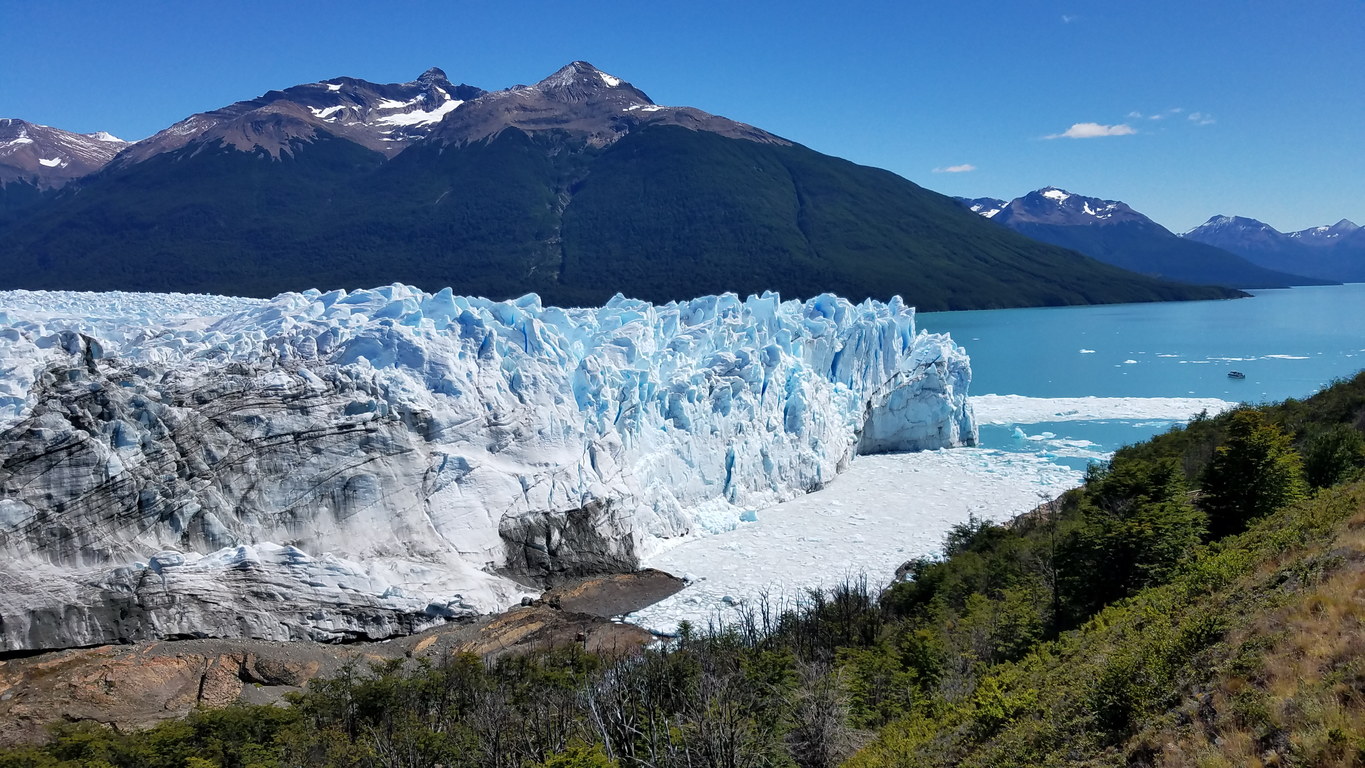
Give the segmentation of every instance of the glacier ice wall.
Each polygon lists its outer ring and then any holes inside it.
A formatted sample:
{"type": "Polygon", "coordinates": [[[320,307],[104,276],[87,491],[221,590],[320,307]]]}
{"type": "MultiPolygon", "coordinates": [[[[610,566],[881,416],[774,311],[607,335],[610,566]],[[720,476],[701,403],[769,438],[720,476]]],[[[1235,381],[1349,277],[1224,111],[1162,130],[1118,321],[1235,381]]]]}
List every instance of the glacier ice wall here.
{"type": "Polygon", "coordinates": [[[856,454],[974,444],[967,355],[947,337],[916,333],[913,310],[899,301],[853,304],[832,296],[783,303],[778,296],[714,296],[659,306],[618,297],[599,309],[544,308],[534,295],[503,303],[395,285],[373,290],[289,293],[266,302],[205,297],[10,292],[0,297],[0,574],[0,651],[177,636],[345,639],[414,631],[451,618],[507,607],[532,584],[568,575],[634,568],[641,555],[688,536],[734,527],[746,510],[785,500],[827,484],[856,454]]]}

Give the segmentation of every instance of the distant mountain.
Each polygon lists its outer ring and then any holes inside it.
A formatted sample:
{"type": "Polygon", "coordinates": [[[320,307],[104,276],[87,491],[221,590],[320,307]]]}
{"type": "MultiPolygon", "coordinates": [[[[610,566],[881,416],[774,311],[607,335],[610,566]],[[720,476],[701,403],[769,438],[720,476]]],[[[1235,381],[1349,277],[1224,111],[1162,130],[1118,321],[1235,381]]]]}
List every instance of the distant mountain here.
{"type": "Polygon", "coordinates": [[[1318,247],[1329,247],[1357,235],[1361,227],[1346,219],[1341,219],[1335,224],[1328,226],[1320,226],[1290,233],[1289,237],[1311,246],[1318,247]]]}
{"type": "Polygon", "coordinates": [[[1265,269],[1223,249],[1182,239],[1123,202],[1083,196],[1054,187],[1046,187],[1011,201],[990,215],[996,201],[990,198],[958,199],[973,210],[1010,229],[1041,241],[1076,250],[1100,261],[1142,274],[1199,285],[1223,285],[1244,288],[1262,288],[1324,283],[1329,281],[1265,269]]]}
{"type": "Polygon", "coordinates": [[[323,137],[340,138],[391,158],[414,141],[428,136],[442,118],[465,103],[486,93],[469,85],[451,85],[442,70],[434,68],[422,74],[416,81],[398,84],[378,84],[347,77],[291,87],[283,91],[271,91],[258,98],[187,118],[135,145],[119,157],[113,168],[125,168],[186,147],[198,148],[219,145],[246,152],[261,151],[278,160],[282,154],[292,154],[295,143],[310,143],[323,137]]]}
{"type": "Polygon", "coordinates": [[[6,219],[15,218],[24,210],[39,203],[53,190],[100,170],[129,143],[104,132],[80,134],[12,118],[0,118],[0,232],[6,219]]]}
{"type": "Polygon", "coordinates": [[[198,291],[260,296],[310,287],[354,287],[399,282],[502,299],[535,290],[550,304],[597,305],[617,292],[659,302],[727,291],[743,293],[774,289],[794,298],[829,291],[855,299],[900,295],[923,310],[1225,297],[1236,292],[1179,286],[1143,277],[1013,234],[894,174],[823,155],[754,127],[692,108],[657,105],[633,84],[576,61],[536,84],[492,92],[451,82],[436,68],[409,83],[379,84],[347,77],[297,86],[185,119],[120,153],[109,165],[0,227],[0,287],[198,291]]]}
{"type": "Polygon", "coordinates": [[[120,151],[130,144],[105,132],[79,134],[11,118],[0,118],[0,187],[18,182],[30,184],[40,189],[52,189],[100,170],[120,151]]]}
{"type": "Polygon", "coordinates": [[[999,214],[1009,203],[1004,200],[992,198],[977,198],[973,199],[965,198],[956,198],[970,210],[986,218],[992,218],[999,214]]]}
{"type": "Polygon", "coordinates": [[[1345,218],[1332,226],[1322,226],[1285,234],[1264,223],[1250,218],[1219,215],[1181,236],[1189,240],[1213,245],[1237,254],[1262,267],[1289,271],[1334,281],[1355,282],[1365,281],[1365,230],[1345,218]]]}

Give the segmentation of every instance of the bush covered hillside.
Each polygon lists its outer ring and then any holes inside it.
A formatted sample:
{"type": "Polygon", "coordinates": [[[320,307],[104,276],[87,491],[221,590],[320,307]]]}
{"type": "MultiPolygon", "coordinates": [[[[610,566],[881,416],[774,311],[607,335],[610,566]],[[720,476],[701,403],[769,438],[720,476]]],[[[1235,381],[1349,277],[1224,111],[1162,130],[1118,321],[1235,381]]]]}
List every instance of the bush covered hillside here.
{"type": "Polygon", "coordinates": [[[315,683],[287,707],[207,711],[139,733],[121,734],[87,723],[61,726],[49,745],[0,755],[0,766],[670,766],[1216,766],[1365,764],[1365,437],[1364,373],[1307,399],[1204,418],[1117,454],[1108,466],[1092,469],[1082,487],[1006,526],[972,521],[949,535],[942,558],[909,564],[909,578],[879,594],[858,583],[810,597],[800,606],[749,606],[741,622],[727,627],[685,627],[675,642],[621,659],[602,658],[569,648],[485,663],[465,655],[435,663],[393,662],[315,683]]]}

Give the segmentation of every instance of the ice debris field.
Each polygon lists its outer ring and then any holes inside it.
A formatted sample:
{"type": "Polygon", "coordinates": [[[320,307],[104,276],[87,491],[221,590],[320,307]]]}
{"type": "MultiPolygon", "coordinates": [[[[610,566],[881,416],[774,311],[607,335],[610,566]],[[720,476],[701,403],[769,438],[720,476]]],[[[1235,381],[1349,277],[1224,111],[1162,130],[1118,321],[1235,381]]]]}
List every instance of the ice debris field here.
{"type": "MultiPolygon", "coordinates": [[[[690,577],[692,586],[637,618],[660,630],[730,608],[767,590],[794,592],[858,570],[884,580],[901,561],[936,551],[945,529],[971,514],[999,520],[1026,510],[1077,482],[1078,472],[1039,456],[976,448],[976,421],[1001,424],[1100,418],[1180,419],[1227,403],[1159,398],[1048,399],[1001,396],[967,399],[971,373],[966,351],[945,336],[916,332],[914,310],[897,301],[854,304],[832,296],[783,303],[778,296],[714,296],[657,306],[618,297],[599,309],[543,308],[535,296],[499,303],[395,285],[372,290],[290,293],[268,300],[120,293],[0,292],[0,421],[11,454],[40,455],[44,446],[77,444],[84,453],[79,465],[0,472],[0,538],[8,554],[6,580],[62,578],[74,586],[55,591],[35,582],[7,597],[5,650],[34,646],[8,617],[54,609],[43,600],[85,601],[153,571],[163,586],[181,579],[227,610],[250,636],[332,638],[419,629],[451,616],[503,608],[545,575],[644,563],[690,577]],[[132,506],[138,524],[98,532],[98,547],[44,541],[28,535],[36,520],[102,526],[101,510],[132,506]],[[213,572],[256,568],[295,614],[280,620],[281,606],[234,604],[213,572]],[[170,475],[156,463],[171,445],[187,457],[170,475]],[[76,413],[90,391],[105,399],[101,411],[76,413]],[[339,609],[308,611],[308,588],[339,609]]],[[[212,627],[214,619],[177,606],[149,619],[161,635],[182,633],[176,614],[212,627]]],[[[71,644],[108,641],[113,630],[92,614],[71,644]]]]}

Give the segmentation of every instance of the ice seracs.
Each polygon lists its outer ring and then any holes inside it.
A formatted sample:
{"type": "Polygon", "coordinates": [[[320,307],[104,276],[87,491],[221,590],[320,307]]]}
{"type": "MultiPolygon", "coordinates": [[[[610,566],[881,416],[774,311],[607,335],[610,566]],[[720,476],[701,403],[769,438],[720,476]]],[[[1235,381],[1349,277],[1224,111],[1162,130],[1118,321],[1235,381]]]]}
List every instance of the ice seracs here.
{"type": "Polygon", "coordinates": [[[269,302],[207,300],[200,315],[181,312],[193,302],[136,296],[7,293],[0,331],[0,429],[0,530],[2,651],[188,634],[331,639],[411,631],[452,617],[507,607],[530,585],[573,574],[633,568],[643,555],[687,538],[733,527],[751,510],[827,485],[859,453],[974,444],[976,431],[966,396],[971,374],[965,353],[947,337],[916,333],[913,310],[898,302],[853,304],[832,296],[783,303],[778,296],[713,296],[661,306],[620,298],[591,310],[543,307],[534,295],[503,303],[394,285],[369,291],[284,294],[269,302]]]}

